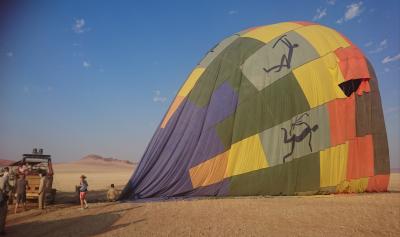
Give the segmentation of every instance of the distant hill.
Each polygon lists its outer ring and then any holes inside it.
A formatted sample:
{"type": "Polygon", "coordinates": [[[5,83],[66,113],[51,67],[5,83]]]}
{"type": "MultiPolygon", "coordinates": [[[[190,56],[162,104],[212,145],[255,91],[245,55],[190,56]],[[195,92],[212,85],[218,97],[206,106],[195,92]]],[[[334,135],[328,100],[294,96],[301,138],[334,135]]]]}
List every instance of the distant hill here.
{"type": "Polygon", "coordinates": [[[94,164],[98,165],[102,164],[107,165],[127,165],[131,166],[136,165],[136,163],[126,160],[121,160],[113,158],[105,158],[99,155],[94,154],[90,154],[75,162],[72,163],[85,164],[94,164]]]}
{"type": "Polygon", "coordinates": [[[8,166],[9,165],[15,162],[15,161],[3,159],[0,159],[0,167],[8,166]]]}
{"type": "Polygon", "coordinates": [[[391,168],[390,172],[391,170],[391,173],[400,173],[400,168],[391,168]]]}

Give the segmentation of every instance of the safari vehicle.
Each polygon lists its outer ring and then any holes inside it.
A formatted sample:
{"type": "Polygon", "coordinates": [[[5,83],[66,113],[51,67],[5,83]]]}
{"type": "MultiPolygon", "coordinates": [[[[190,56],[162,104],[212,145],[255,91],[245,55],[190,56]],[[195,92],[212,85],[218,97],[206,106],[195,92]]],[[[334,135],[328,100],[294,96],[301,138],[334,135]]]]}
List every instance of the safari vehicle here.
{"type": "Polygon", "coordinates": [[[51,156],[43,154],[43,149],[39,149],[39,150],[35,148],[31,154],[23,154],[22,160],[16,162],[10,165],[12,171],[10,173],[10,180],[15,186],[16,178],[16,174],[20,173],[22,172],[26,174],[26,179],[28,182],[28,187],[26,191],[26,196],[28,200],[37,200],[39,195],[38,190],[39,192],[40,178],[40,173],[47,175],[46,190],[46,199],[47,203],[52,203],[55,201],[56,193],[56,189],[52,189],[53,179],[53,174],[54,176],[51,160],[51,156]]]}

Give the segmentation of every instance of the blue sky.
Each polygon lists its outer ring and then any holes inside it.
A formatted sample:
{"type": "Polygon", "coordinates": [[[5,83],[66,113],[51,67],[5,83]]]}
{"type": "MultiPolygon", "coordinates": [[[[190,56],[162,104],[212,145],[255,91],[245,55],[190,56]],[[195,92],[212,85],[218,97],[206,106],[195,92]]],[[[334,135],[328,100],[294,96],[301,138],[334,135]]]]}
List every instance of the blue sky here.
{"type": "Polygon", "coordinates": [[[188,74],[210,48],[227,36],[249,27],[293,20],[315,21],[336,29],[344,34],[360,47],[372,62],[378,76],[390,146],[392,167],[400,167],[400,17],[400,1],[337,1],[331,0],[305,1],[144,1],[92,1],[8,1],[0,4],[0,159],[17,159],[25,152],[30,152],[33,147],[43,147],[57,162],[76,160],[87,154],[93,153],[121,159],[139,160],[147,144],[178,89],[188,74]]]}

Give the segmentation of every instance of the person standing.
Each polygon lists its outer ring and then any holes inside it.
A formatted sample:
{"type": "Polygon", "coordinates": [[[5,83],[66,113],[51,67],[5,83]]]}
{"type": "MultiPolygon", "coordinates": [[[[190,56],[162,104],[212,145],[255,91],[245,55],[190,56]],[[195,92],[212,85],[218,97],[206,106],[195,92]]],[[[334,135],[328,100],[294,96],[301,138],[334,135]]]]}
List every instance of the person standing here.
{"type": "Polygon", "coordinates": [[[38,203],[39,209],[45,209],[45,205],[46,191],[46,174],[42,172],[40,174],[39,172],[40,180],[40,181],[38,193],[38,203]]]}
{"type": "Polygon", "coordinates": [[[88,183],[85,175],[81,175],[80,180],[80,198],[81,210],[88,208],[87,199],[86,201],[86,196],[88,189],[88,183]]]}
{"type": "Polygon", "coordinates": [[[3,175],[0,179],[0,235],[5,235],[5,224],[7,215],[8,207],[8,193],[10,189],[9,180],[9,168],[5,166],[3,175]]]}
{"type": "Polygon", "coordinates": [[[18,207],[21,202],[23,206],[23,210],[26,211],[26,189],[28,185],[28,183],[25,177],[25,174],[20,174],[18,179],[16,183],[16,202],[14,212],[16,215],[18,208],[18,207]]]}

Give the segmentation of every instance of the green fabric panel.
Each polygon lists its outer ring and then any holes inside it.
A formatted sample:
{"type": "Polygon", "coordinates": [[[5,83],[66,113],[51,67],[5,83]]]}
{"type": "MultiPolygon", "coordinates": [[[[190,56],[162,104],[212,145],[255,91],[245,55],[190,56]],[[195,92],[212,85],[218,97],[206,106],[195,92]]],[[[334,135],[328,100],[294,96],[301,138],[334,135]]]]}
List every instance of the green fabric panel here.
{"type": "Polygon", "coordinates": [[[232,115],[234,118],[234,123],[232,128],[224,123],[232,123],[232,119],[228,117],[227,119],[217,124],[217,131],[224,144],[235,143],[243,139],[258,133],[290,119],[297,114],[307,111],[310,109],[306,98],[292,72],[259,92],[248,98],[238,105],[236,112],[232,115]],[[232,138],[226,136],[225,134],[231,132],[224,129],[233,129],[232,138]]]}
{"type": "Polygon", "coordinates": [[[251,82],[242,74],[242,78],[239,91],[237,92],[239,93],[238,104],[240,104],[245,100],[248,98],[253,96],[259,92],[251,82]]]}
{"type": "Polygon", "coordinates": [[[233,196],[242,195],[294,195],[301,192],[318,192],[320,183],[320,165],[319,152],[316,152],[301,158],[296,159],[287,163],[268,168],[262,169],[239,175],[231,177],[229,189],[229,195],[233,196]]]}
{"type": "Polygon", "coordinates": [[[283,163],[283,158],[292,152],[292,154],[286,158],[286,162],[293,159],[298,158],[317,151],[323,150],[330,147],[330,128],[328,111],[326,105],[322,105],[306,112],[297,115],[292,118],[291,119],[264,131],[259,134],[268,162],[269,166],[274,166],[283,163]],[[299,136],[307,129],[307,125],[311,128],[318,126],[315,131],[305,134],[306,135],[302,141],[295,142],[293,152],[292,151],[292,142],[286,143],[284,141],[284,132],[282,128],[286,129],[288,140],[290,137],[290,131],[291,125],[295,123],[298,118],[298,125],[294,126],[292,133],[294,135],[299,136]],[[311,139],[311,150],[309,145],[311,139]]]}
{"type": "Polygon", "coordinates": [[[218,124],[218,126],[216,126],[216,131],[221,141],[225,148],[225,150],[228,150],[231,146],[231,142],[232,138],[234,121],[235,119],[234,114],[225,119],[223,122],[218,124]]]}
{"type": "Polygon", "coordinates": [[[374,146],[374,167],[375,175],[384,174],[390,174],[390,164],[388,144],[383,112],[377,79],[371,64],[368,61],[368,65],[371,76],[370,85],[371,89],[371,93],[365,93],[361,96],[356,95],[356,132],[357,136],[364,136],[372,133],[374,146]]]}
{"type": "Polygon", "coordinates": [[[209,66],[209,65],[222,51],[239,37],[238,35],[233,35],[227,38],[226,38],[216,45],[208,52],[207,53],[205,57],[200,61],[199,66],[205,68],[209,66]]]}
{"type": "Polygon", "coordinates": [[[213,91],[227,79],[233,87],[237,89],[242,78],[242,74],[240,70],[240,66],[247,58],[265,44],[260,41],[249,38],[238,38],[228,46],[213,60],[200,77],[189,95],[188,99],[200,107],[208,105],[210,99],[213,91]]]}
{"type": "Polygon", "coordinates": [[[245,78],[242,73],[241,68],[242,64],[258,50],[266,44],[262,42],[251,38],[240,38],[240,40],[235,41],[235,44],[232,44],[230,51],[226,51],[222,56],[221,54],[221,59],[224,63],[224,67],[220,69],[217,82],[217,87],[223,83],[223,82],[228,81],[235,90],[239,89],[242,82],[245,78]]]}
{"type": "Polygon", "coordinates": [[[317,52],[310,43],[297,33],[295,31],[291,31],[277,37],[266,44],[244,62],[243,67],[243,73],[259,91],[261,90],[289,73],[295,68],[320,57],[317,52]],[[290,67],[284,66],[275,69],[271,69],[278,65],[287,65],[286,59],[290,62],[290,67]],[[290,51],[288,46],[290,42],[293,48],[290,51]],[[267,72],[264,70],[271,70],[271,71],[267,72]]]}

